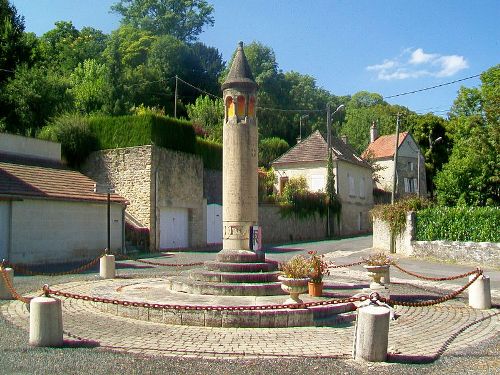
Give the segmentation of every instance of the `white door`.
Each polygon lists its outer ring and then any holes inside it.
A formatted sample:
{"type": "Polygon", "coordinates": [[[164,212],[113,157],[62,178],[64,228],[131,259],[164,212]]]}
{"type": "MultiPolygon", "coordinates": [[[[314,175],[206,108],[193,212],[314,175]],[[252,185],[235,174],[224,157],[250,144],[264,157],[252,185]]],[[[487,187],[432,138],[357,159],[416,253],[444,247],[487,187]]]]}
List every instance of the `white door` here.
{"type": "Polygon", "coordinates": [[[188,209],[184,208],[165,208],[160,210],[160,248],[162,249],[183,248],[188,247],[189,243],[188,234],[188,209]]]}
{"type": "Polygon", "coordinates": [[[217,243],[218,244],[223,242],[222,229],[223,228],[222,223],[222,206],[217,204],[211,204],[207,206],[207,244],[213,244],[217,243]]]}
{"type": "Polygon", "coordinates": [[[0,202],[0,261],[3,259],[7,259],[8,255],[9,228],[10,223],[9,222],[9,202],[0,202]]]}

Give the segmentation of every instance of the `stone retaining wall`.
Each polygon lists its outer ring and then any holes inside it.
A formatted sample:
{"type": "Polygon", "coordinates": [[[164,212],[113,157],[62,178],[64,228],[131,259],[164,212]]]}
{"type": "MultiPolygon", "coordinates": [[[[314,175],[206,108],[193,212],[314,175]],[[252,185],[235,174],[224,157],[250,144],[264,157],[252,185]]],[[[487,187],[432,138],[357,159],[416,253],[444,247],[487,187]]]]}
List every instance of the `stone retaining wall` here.
{"type": "MultiPolygon", "coordinates": [[[[451,260],[461,263],[473,263],[490,266],[500,264],[500,243],[478,242],[440,241],[415,241],[415,212],[408,212],[405,231],[401,235],[397,235],[395,239],[395,252],[404,255],[418,257],[430,257],[442,260],[451,260]]],[[[373,249],[390,252],[390,237],[388,225],[384,222],[375,218],[373,224],[373,249]]]]}

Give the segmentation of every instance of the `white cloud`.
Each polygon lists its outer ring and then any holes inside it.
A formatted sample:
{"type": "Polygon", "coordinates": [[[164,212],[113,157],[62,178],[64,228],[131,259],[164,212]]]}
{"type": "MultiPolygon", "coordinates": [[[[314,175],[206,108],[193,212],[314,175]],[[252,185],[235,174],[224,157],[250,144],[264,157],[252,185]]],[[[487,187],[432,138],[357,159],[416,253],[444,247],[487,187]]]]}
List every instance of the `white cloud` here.
{"type": "Polygon", "coordinates": [[[412,52],[409,62],[411,64],[417,65],[418,64],[422,64],[434,61],[440,55],[434,54],[428,54],[424,52],[422,48],[419,48],[412,52]]]}
{"type": "Polygon", "coordinates": [[[376,72],[378,80],[401,80],[413,78],[418,78],[423,76],[444,77],[452,76],[460,71],[469,67],[467,61],[463,56],[455,55],[443,55],[432,53],[427,53],[421,48],[415,49],[407,49],[399,56],[392,59],[386,59],[380,64],[371,65],[366,67],[366,70],[376,72]]]}

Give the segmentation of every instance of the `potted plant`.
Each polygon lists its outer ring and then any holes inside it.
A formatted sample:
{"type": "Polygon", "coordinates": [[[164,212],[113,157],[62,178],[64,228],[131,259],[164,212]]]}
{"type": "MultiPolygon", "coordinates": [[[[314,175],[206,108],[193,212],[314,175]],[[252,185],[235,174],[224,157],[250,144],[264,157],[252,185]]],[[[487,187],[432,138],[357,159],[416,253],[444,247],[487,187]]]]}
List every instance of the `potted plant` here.
{"type": "Polygon", "coordinates": [[[309,274],[310,280],[308,283],[309,295],[312,296],[318,297],[322,295],[323,287],[323,276],[329,274],[328,263],[324,261],[324,255],[318,255],[316,251],[309,251],[308,253],[310,256],[309,263],[310,261],[310,272],[309,274]]]}
{"type": "Polygon", "coordinates": [[[308,290],[307,289],[307,284],[309,280],[310,267],[310,263],[308,259],[301,255],[296,255],[286,262],[280,264],[279,268],[281,275],[277,278],[282,282],[281,288],[286,292],[290,294],[290,298],[285,301],[284,304],[294,304],[303,302],[298,296],[308,290]]]}
{"type": "Polygon", "coordinates": [[[366,258],[362,258],[366,264],[363,266],[368,272],[368,276],[372,277],[373,281],[370,285],[370,288],[382,287],[387,280],[388,280],[389,268],[393,261],[391,257],[382,252],[378,252],[380,253],[375,253],[366,258]],[[384,278],[384,282],[382,282],[381,278],[384,278]]]}

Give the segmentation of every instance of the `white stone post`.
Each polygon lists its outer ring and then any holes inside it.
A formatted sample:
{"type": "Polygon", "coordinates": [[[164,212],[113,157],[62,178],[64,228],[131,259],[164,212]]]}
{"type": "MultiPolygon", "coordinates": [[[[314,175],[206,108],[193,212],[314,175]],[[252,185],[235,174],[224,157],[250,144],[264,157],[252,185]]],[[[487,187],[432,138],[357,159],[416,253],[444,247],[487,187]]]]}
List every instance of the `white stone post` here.
{"type": "Polygon", "coordinates": [[[387,285],[390,284],[390,267],[388,267],[386,271],[383,274],[380,280],[383,285],[387,285]]]}
{"type": "Polygon", "coordinates": [[[0,274],[0,300],[10,300],[14,298],[9,288],[8,287],[6,282],[4,278],[4,275],[6,276],[10,283],[10,285],[13,285],[14,270],[11,268],[5,268],[1,271],[5,275],[0,274]]]}
{"type": "Polygon", "coordinates": [[[390,312],[388,308],[381,306],[369,305],[358,310],[356,325],[354,349],[353,357],[357,360],[363,360],[373,362],[379,362],[386,361],[387,357],[388,339],[390,312]]]}
{"type": "Polygon", "coordinates": [[[52,297],[36,297],[30,301],[30,318],[29,341],[29,345],[40,347],[57,347],[62,346],[63,341],[62,305],[60,300],[52,297]]]}
{"type": "MultiPolygon", "coordinates": [[[[469,286],[469,306],[476,309],[491,309],[491,297],[490,280],[489,276],[484,275],[480,275],[474,283],[469,286]]],[[[469,276],[469,281],[471,281],[476,275],[474,274],[469,276]]]]}
{"type": "Polygon", "coordinates": [[[115,278],[116,274],[115,267],[115,256],[106,254],[107,255],[103,255],[100,259],[100,277],[104,279],[111,279],[115,278]]]}

